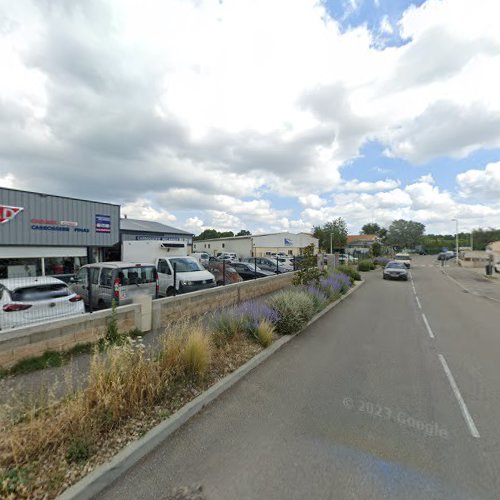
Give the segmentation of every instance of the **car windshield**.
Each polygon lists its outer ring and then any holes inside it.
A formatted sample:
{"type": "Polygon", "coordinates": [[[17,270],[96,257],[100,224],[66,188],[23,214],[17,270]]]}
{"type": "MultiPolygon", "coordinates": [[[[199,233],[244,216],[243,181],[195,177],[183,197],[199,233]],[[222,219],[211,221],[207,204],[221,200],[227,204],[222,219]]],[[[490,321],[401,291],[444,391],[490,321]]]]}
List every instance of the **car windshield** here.
{"type": "Polygon", "coordinates": [[[184,272],[201,271],[205,269],[193,258],[189,258],[183,257],[185,258],[171,258],[170,261],[172,268],[176,265],[176,272],[184,272]]]}
{"type": "Polygon", "coordinates": [[[40,285],[18,288],[11,293],[12,300],[16,302],[30,302],[46,300],[69,296],[72,293],[64,283],[59,284],[52,284],[40,285]]]}
{"type": "Polygon", "coordinates": [[[405,269],[405,268],[404,264],[397,262],[391,262],[387,264],[386,268],[392,268],[401,269],[405,269]]]}
{"type": "Polygon", "coordinates": [[[395,258],[395,260],[409,260],[409,256],[405,255],[396,255],[395,258]]]}

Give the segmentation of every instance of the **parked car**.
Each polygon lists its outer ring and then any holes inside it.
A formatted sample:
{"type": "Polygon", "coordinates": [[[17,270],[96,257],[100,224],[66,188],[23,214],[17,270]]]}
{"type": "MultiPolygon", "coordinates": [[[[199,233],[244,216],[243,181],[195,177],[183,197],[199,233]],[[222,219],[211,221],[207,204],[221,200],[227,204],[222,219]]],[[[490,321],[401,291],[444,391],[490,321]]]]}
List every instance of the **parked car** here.
{"type": "Polygon", "coordinates": [[[238,261],[238,257],[236,253],[232,252],[223,252],[217,254],[217,258],[221,261],[231,262],[236,261],[238,261]]]}
{"type": "Polygon", "coordinates": [[[234,266],[237,263],[226,263],[225,265],[221,262],[212,261],[204,265],[204,266],[210,273],[214,275],[217,287],[224,284],[231,284],[243,281],[243,279],[236,270],[234,266]]]}
{"type": "Polygon", "coordinates": [[[82,297],[76,294],[61,280],[51,277],[33,277],[29,278],[13,278],[0,280],[0,330],[18,327],[34,323],[43,322],[66,316],[82,314],[85,310],[82,297]]]}
{"type": "Polygon", "coordinates": [[[495,264],[494,269],[495,267],[495,272],[500,273],[500,261],[499,261],[495,264]]]}
{"type": "Polygon", "coordinates": [[[255,267],[255,263],[245,262],[240,262],[236,263],[233,263],[232,266],[236,270],[243,280],[247,280],[275,275],[275,272],[269,271],[264,270],[258,267],[255,267]]]}
{"type": "Polygon", "coordinates": [[[444,252],[440,252],[437,257],[437,260],[442,260],[446,261],[455,258],[455,252],[453,251],[446,251],[444,252]]]}
{"type": "Polygon", "coordinates": [[[208,264],[209,260],[210,260],[210,256],[208,253],[204,252],[200,252],[198,253],[192,253],[190,256],[194,258],[203,265],[208,264]]]}
{"type": "Polygon", "coordinates": [[[403,280],[407,281],[409,273],[407,268],[404,262],[396,261],[389,261],[386,265],[383,271],[383,279],[394,279],[403,280]]]}
{"type": "Polygon", "coordinates": [[[411,256],[407,253],[397,253],[394,258],[394,260],[402,263],[408,268],[412,267],[411,266],[411,256]]]}
{"type": "Polygon", "coordinates": [[[158,296],[158,275],[154,264],[142,264],[117,261],[89,264],[81,267],[75,277],[70,279],[70,288],[82,298],[87,306],[91,301],[92,308],[102,309],[111,307],[114,300],[117,305],[124,305],[132,303],[134,296],[147,295],[154,297],[158,296]]]}
{"type": "Polygon", "coordinates": [[[256,264],[260,268],[264,270],[269,271],[276,273],[283,273],[289,270],[278,263],[277,265],[276,259],[269,258],[265,257],[247,257],[242,261],[256,264]]]}

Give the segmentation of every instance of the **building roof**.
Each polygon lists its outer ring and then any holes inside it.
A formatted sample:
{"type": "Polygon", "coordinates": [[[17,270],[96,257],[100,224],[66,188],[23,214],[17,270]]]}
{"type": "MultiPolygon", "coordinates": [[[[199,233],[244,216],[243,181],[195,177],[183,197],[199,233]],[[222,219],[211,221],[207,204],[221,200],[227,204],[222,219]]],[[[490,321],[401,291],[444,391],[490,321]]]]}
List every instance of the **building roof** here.
{"type": "Polygon", "coordinates": [[[286,232],[266,233],[260,233],[256,234],[239,236],[227,237],[215,238],[200,240],[195,240],[194,243],[201,242],[215,242],[225,240],[232,240],[258,237],[278,235],[286,235],[284,234],[290,235],[297,236],[302,234],[314,238],[314,236],[309,233],[302,232],[298,233],[291,233],[284,231],[286,232]]]}
{"type": "Polygon", "coordinates": [[[356,242],[370,242],[375,241],[378,239],[377,235],[367,235],[361,234],[363,235],[349,235],[348,234],[346,243],[349,244],[356,242]]]}
{"type": "Polygon", "coordinates": [[[179,229],[154,221],[140,220],[136,219],[124,218],[120,218],[120,230],[123,231],[148,232],[159,233],[169,233],[187,235],[192,236],[193,234],[183,230],[179,229]]]}

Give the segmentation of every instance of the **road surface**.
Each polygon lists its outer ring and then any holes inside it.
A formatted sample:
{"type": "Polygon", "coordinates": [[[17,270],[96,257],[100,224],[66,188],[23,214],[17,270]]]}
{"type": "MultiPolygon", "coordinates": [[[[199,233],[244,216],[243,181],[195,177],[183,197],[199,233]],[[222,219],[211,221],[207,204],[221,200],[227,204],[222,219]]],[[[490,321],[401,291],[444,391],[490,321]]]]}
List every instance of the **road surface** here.
{"type": "Polygon", "coordinates": [[[500,495],[500,304],[465,292],[444,275],[431,257],[416,257],[410,283],[382,281],[380,271],[367,272],[365,285],[200,413],[108,489],[98,498],[128,500],[167,498],[174,488],[201,484],[206,499],[498,499],[500,495]]]}

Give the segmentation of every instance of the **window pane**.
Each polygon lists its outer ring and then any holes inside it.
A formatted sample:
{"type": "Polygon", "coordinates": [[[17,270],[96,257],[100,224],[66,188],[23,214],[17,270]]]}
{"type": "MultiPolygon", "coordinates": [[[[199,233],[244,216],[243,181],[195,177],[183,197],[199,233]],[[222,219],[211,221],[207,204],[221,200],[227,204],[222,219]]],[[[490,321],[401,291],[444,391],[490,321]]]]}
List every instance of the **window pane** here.
{"type": "Polygon", "coordinates": [[[156,275],[155,268],[152,266],[148,267],[140,267],[124,268],[119,270],[118,276],[122,285],[127,285],[147,283],[155,283],[156,279],[156,275]]]}
{"type": "Polygon", "coordinates": [[[41,258],[22,258],[16,259],[13,258],[9,259],[0,259],[0,279],[23,277],[34,277],[42,275],[41,262],[41,258]]]}
{"type": "Polygon", "coordinates": [[[101,272],[100,284],[103,286],[110,287],[112,286],[112,272],[113,270],[109,268],[103,268],[101,272]]]}
{"type": "Polygon", "coordinates": [[[75,257],[46,257],[45,260],[45,275],[49,276],[51,275],[74,274],[75,270],[75,257]]]}

